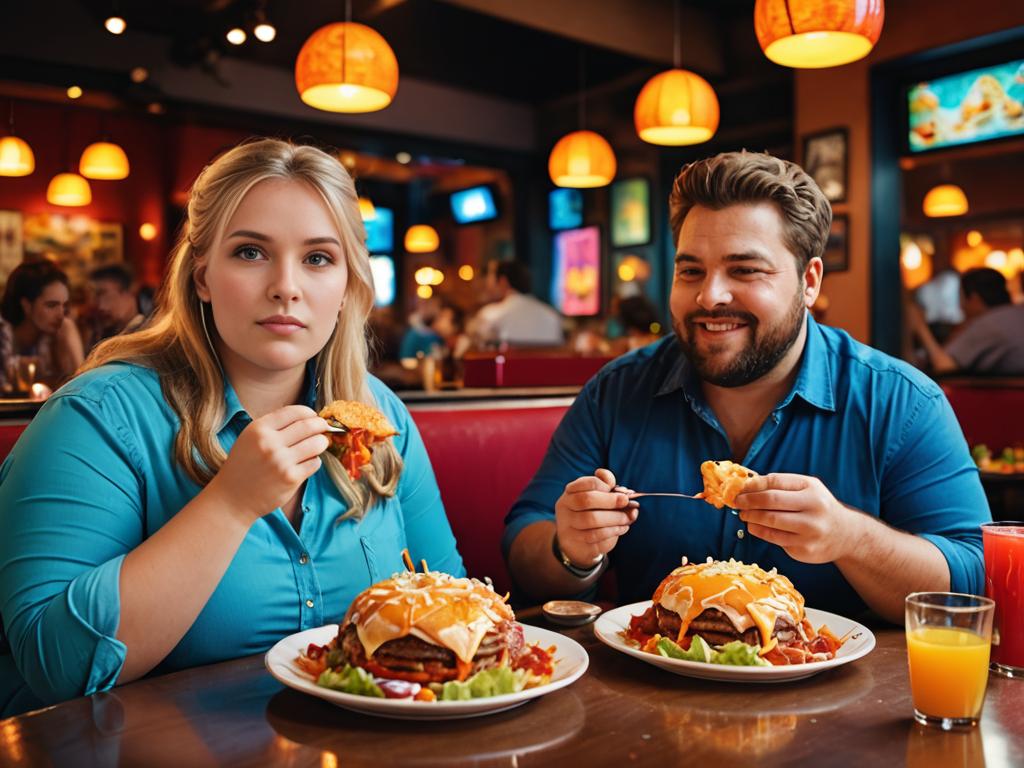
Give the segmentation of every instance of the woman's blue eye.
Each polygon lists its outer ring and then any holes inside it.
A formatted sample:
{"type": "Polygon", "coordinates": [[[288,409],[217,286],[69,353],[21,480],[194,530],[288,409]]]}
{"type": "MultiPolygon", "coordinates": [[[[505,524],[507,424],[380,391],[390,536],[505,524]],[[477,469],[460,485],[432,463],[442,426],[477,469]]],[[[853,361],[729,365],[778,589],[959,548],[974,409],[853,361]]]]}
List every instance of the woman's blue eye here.
{"type": "Polygon", "coordinates": [[[307,256],[307,262],[314,266],[324,266],[333,263],[333,259],[327,254],[320,252],[316,252],[307,256]]]}
{"type": "Polygon", "coordinates": [[[236,255],[245,260],[250,261],[254,261],[262,257],[262,253],[258,248],[251,246],[243,246],[236,251],[236,255]]]}

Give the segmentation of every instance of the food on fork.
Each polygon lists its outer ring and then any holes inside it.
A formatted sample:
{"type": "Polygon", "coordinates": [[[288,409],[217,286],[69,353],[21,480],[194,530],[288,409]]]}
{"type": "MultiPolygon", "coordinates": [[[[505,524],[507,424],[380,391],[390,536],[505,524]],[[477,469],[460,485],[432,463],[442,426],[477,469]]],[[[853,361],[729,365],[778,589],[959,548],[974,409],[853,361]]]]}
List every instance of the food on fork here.
{"type": "Polygon", "coordinates": [[[420,701],[474,699],[510,693],[548,683],[554,670],[553,649],[525,645],[522,625],[516,622],[512,609],[489,585],[472,578],[458,578],[423,567],[423,572],[415,572],[405,552],[408,571],[377,583],[360,593],[351,604],[335,638],[325,646],[311,645],[296,662],[322,686],[359,695],[392,698],[413,698],[420,701]]]}
{"type": "Polygon", "coordinates": [[[702,463],[701,472],[704,483],[704,490],[699,496],[709,503],[720,509],[724,506],[731,507],[735,504],[736,497],[743,489],[748,479],[754,477],[756,473],[738,464],[728,460],[714,461],[709,460],[702,463]]]}
{"type": "Polygon", "coordinates": [[[688,564],[684,557],[682,565],[671,572],[656,589],[651,607],[644,613],[631,619],[624,638],[645,651],[676,659],[737,666],[789,665],[831,659],[844,642],[822,625],[816,632],[805,616],[803,597],[788,579],[773,569],[769,571],[734,560],[688,564]]]}
{"type": "Polygon", "coordinates": [[[332,426],[346,431],[328,433],[330,441],[328,451],[337,457],[353,481],[361,478],[362,468],[372,461],[372,447],[399,433],[379,410],[362,402],[341,400],[336,400],[324,407],[318,414],[332,426]]]}

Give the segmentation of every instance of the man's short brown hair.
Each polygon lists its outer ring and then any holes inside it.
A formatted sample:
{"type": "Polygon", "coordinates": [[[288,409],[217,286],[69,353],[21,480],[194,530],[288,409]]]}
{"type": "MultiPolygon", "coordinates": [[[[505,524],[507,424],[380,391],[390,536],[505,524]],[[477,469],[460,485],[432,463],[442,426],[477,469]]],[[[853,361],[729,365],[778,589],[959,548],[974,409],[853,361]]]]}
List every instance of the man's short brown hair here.
{"type": "Polygon", "coordinates": [[[685,217],[693,206],[699,205],[715,210],[738,204],[773,202],[778,206],[783,219],[783,239],[788,249],[796,255],[800,272],[804,270],[811,258],[822,256],[829,232],[832,218],[831,206],[813,179],[797,164],[779,159],[767,154],[742,151],[724,153],[685,165],[675,179],[669,201],[670,222],[674,246],[678,245],[680,231],[685,217]]]}

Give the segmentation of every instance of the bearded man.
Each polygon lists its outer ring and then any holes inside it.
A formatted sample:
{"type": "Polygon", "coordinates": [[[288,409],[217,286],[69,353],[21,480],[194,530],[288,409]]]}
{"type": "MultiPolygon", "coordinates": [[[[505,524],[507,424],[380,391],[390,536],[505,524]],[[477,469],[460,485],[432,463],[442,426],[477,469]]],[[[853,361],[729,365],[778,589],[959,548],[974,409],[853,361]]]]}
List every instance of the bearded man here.
{"type": "Polygon", "coordinates": [[[951,591],[981,594],[985,588],[980,526],[992,516],[957,420],[939,387],[912,367],[853,340],[846,332],[818,324],[809,313],[821,286],[823,252],[831,224],[831,206],[813,180],[797,165],[761,153],[725,153],[685,166],[675,180],[669,203],[671,228],[677,248],[670,304],[675,335],[611,362],[584,387],[554,435],[542,465],[507,517],[503,547],[514,580],[533,598],[586,593],[609,564],[616,572],[620,602],[643,600],[684,555],[692,561],[733,558],[785,573],[813,606],[853,616],[869,608],[887,619],[902,622],[904,596],[911,591],[951,591]],[[756,472],[736,499],[735,510],[717,510],[700,500],[646,497],[640,509],[621,488],[692,493],[702,490],[700,464],[706,460],[732,459],[756,472]]]}

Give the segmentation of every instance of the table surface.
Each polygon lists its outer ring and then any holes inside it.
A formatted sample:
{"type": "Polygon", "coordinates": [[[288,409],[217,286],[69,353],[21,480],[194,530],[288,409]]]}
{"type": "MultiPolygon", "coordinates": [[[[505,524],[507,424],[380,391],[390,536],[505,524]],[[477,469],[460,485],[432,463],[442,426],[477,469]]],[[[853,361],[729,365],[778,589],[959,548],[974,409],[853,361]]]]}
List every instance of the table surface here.
{"type": "MultiPolygon", "coordinates": [[[[264,766],[502,766],[698,765],[703,766],[755,765],[976,766],[1024,766],[1024,681],[991,676],[981,726],[968,733],[947,733],[913,724],[903,631],[891,628],[876,630],[877,648],[865,658],[805,680],[779,684],[727,684],[675,676],[599,644],[590,625],[563,631],[583,644],[590,655],[590,669],[576,684],[506,712],[472,719],[436,722],[409,722],[359,715],[282,686],[265,671],[262,657],[251,657],[152,678],[0,722],[0,766],[229,765],[264,766]]],[[[523,622],[549,626],[535,613],[523,622]]]]}

